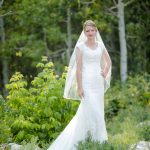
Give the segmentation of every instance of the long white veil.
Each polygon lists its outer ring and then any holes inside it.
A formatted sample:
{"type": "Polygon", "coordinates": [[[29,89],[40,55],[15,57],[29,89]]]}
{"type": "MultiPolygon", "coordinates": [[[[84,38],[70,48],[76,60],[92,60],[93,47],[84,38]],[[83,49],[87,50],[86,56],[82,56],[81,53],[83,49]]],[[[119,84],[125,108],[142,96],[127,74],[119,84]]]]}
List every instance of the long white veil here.
{"type": "MultiPolygon", "coordinates": [[[[79,37],[79,39],[78,39],[73,52],[71,57],[70,60],[67,73],[66,78],[65,86],[64,90],[64,94],[63,97],[67,99],[77,100],[81,100],[81,99],[78,94],[77,89],[76,71],[76,49],[77,51],[76,47],[82,42],[84,42],[88,39],[87,38],[83,30],[81,34],[79,37]]],[[[111,64],[109,68],[109,69],[105,78],[104,79],[104,91],[106,92],[109,87],[110,87],[111,73],[111,64]]],[[[100,44],[103,51],[104,49],[107,54],[109,58],[110,58],[106,48],[104,44],[100,35],[99,31],[97,29],[96,38],[96,42],[97,40],[100,44]]],[[[107,61],[104,59],[100,58],[100,64],[102,69],[105,66],[107,66],[107,61]]]]}

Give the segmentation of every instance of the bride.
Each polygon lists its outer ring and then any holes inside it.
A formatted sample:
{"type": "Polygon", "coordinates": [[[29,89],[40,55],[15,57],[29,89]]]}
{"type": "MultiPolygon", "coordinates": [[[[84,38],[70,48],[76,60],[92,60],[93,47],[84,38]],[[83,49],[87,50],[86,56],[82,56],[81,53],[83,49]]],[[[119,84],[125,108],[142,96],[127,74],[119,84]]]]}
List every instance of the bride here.
{"type": "Polygon", "coordinates": [[[78,109],[75,115],[70,122],[57,138],[50,146],[47,150],[77,150],[77,146],[78,142],[86,139],[89,132],[93,140],[98,141],[101,143],[108,140],[105,122],[104,113],[104,94],[110,85],[111,71],[111,61],[108,53],[104,45],[98,30],[94,22],[88,19],[83,26],[83,30],[77,42],[70,60],[65,86],[64,94],[64,98],[68,99],[77,100],[81,101],[78,109]]]}

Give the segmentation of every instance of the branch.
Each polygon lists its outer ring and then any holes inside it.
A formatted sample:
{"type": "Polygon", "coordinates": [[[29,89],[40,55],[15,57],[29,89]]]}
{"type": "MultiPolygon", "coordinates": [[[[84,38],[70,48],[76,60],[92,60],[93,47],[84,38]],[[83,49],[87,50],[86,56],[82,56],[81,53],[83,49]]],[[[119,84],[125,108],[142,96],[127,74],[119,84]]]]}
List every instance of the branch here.
{"type": "Polygon", "coordinates": [[[25,47],[26,46],[18,47],[15,46],[14,48],[15,50],[19,50],[22,51],[25,47]]]}
{"type": "Polygon", "coordinates": [[[4,0],[1,0],[0,5],[0,7],[2,7],[4,0]]]}
{"type": "Polygon", "coordinates": [[[127,38],[133,39],[137,38],[137,36],[131,35],[126,35],[127,38]]]}
{"type": "Polygon", "coordinates": [[[132,0],[128,1],[128,2],[124,4],[124,8],[125,7],[134,2],[136,0],[132,0]]]}
{"type": "Polygon", "coordinates": [[[107,13],[106,11],[106,14],[111,15],[117,16],[117,13],[112,10],[115,9],[116,9],[118,5],[115,0],[113,0],[114,4],[115,5],[111,7],[106,9],[107,13]]]}
{"type": "Polygon", "coordinates": [[[116,1],[114,0],[113,1],[115,6],[116,5],[117,5],[116,1]]]}
{"type": "MultiPolygon", "coordinates": [[[[113,1],[115,5],[115,6],[110,7],[109,10],[112,10],[117,8],[118,6],[118,5],[115,0],[113,0],[113,1]]],[[[134,2],[136,0],[131,0],[126,3],[124,3],[124,7],[125,7],[134,2]]]]}
{"type": "Polygon", "coordinates": [[[11,12],[13,11],[10,11],[2,15],[0,15],[0,17],[2,17],[14,14],[11,12]]]}
{"type": "Polygon", "coordinates": [[[109,9],[106,9],[106,14],[111,15],[113,15],[117,17],[117,13],[109,9]]]}
{"type": "Polygon", "coordinates": [[[109,10],[111,10],[112,12],[112,10],[117,8],[118,4],[116,4],[116,5],[109,8],[109,10]]]}
{"type": "MultiPolygon", "coordinates": [[[[112,15],[117,16],[117,13],[112,10],[118,8],[118,5],[115,0],[113,0],[113,1],[115,5],[116,6],[109,7],[111,8],[109,8],[105,10],[109,12],[105,12],[109,15],[112,15]]],[[[136,0],[131,0],[129,1],[128,2],[124,4],[124,7],[128,6],[130,4],[136,0]]]]}

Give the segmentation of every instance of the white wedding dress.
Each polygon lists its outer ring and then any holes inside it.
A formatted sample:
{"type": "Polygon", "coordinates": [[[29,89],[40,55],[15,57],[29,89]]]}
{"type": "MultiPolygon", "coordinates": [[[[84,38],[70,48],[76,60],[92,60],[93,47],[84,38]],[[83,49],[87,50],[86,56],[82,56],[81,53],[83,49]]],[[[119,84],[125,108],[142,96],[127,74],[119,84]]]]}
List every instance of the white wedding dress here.
{"type": "Polygon", "coordinates": [[[108,139],[107,134],[104,117],[104,79],[101,73],[100,61],[102,53],[101,47],[99,42],[97,48],[93,50],[86,46],[87,45],[83,42],[78,46],[81,51],[83,55],[82,60],[83,65],[82,74],[82,84],[84,92],[84,98],[82,99],[78,109],[75,115],[70,122],[48,149],[49,150],[77,150],[76,146],[74,145],[77,145],[79,141],[86,140],[88,131],[91,135],[93,140],[99,141],[101,143],[107,140],[108,139]]]}

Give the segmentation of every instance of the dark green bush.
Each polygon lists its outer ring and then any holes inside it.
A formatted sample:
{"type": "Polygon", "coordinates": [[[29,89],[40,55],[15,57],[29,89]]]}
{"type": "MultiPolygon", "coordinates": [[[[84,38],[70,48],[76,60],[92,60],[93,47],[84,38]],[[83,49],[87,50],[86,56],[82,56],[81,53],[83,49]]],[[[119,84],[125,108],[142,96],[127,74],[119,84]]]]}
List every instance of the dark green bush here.
{"type": "Polygon", "coordinates": [[[139,106],[146,107],[150,106],[150,92],[149,94],[150,88],[150,75],[146,74],[142,76],[138,75],[137,75],[134,77],[129,77],[126,83],[123,85],[122,86],[120,82],[116,82],[116,84],[112,87],[109,90],[106,95],[106,100],[105,98],[106,104],[106,106],[105,111],[107,120],[111,120],[114,116],[117,116],[120,111],[123,110],[127,109],[131,109],[132,106],[139,106]]]}

